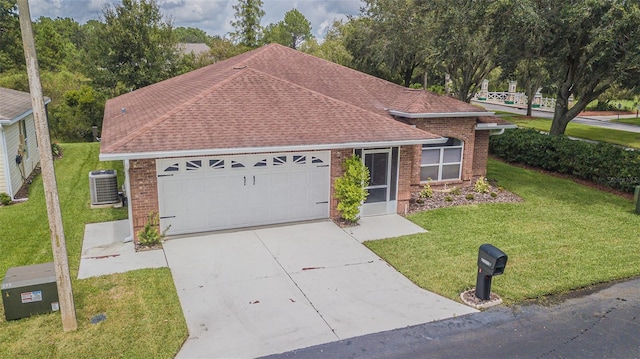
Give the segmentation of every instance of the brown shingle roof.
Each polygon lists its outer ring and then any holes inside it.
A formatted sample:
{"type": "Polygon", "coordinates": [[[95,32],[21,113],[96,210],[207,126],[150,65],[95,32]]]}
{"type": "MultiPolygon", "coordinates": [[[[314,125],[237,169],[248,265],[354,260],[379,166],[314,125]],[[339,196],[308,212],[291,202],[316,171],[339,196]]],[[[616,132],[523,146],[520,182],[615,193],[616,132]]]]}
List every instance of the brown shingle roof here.
{"type": "Polygon", "coordinates": [[[418,90],[412,90],[300,52],[280,45],[272,44],[109,100],[106,105],[103,125],[101,151],[103,155],[155,153],[220,149],[245,149],[363,143],[377,143],[399,141],[419,141],[441,137],[409,126],[393,119],[387,112],[389,108],[409,112],[449,112],[478,111],[476,107],[453,99],[418,90]]]}
{"type": "Polygon", "coordinates": [[[23,92],[5,88],[0,88],[0,122],[8,122],[17,117],[27,112],[31,111],[32,107],[31,101],[31,97],[29,93],[23,92]]]}
{"type": "MultiPolygon", "coordinates": [[[[32,106],[30,93],[0,87],[0,124],[12,123],[20,119],[24,116],[32,112],[32,106]]],[[[44,97],[45,104],[50,103],[50,98],[44,97]]]]}

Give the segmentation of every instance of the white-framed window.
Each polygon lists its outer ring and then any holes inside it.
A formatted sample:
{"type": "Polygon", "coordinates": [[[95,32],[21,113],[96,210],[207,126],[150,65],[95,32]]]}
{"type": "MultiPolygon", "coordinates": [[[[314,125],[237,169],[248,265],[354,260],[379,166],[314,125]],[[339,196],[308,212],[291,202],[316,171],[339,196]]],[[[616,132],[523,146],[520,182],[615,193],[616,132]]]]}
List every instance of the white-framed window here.
{"type": "Polygon", "coordinates": [[[459,180],[461,176],[462,161],[463,155],[463,141],[453,138],[448,138],[447,142],[443,144],[426,144],[422,146],[421,171],[420,179],[423,181],[433,180],[434,181],[459,180]]]}

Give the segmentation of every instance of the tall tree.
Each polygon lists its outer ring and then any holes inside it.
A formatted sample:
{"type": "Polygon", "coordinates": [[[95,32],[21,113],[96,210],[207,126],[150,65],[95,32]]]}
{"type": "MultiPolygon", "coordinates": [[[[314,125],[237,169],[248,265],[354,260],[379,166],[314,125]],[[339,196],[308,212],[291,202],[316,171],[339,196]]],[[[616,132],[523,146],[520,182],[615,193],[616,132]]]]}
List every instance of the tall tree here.
{"type": "Polygon", "coordinates": [[[51,115],[50,128],[51,126],[52,137],[68,142],[85,141],[93,141],[92,126],[96,126],[101,128],[105,102],[104,96],[87,85],[83,85],[78,89],[65,92],[62,101],[50,111],[51,115]]]}
{"type": "MultiPolygon", "coordinates": [[[[403,85],[407,87],[411,84],[415,69],[424,63],[427,52],[429,35],[427,31],[428,19],[421,10],[419,0],[365,0],[365,5],[362,10],[362,15],[369,19],[370,31],[361,33],[357,37],[369,36],[361,45],[366,46],[357,46],[352,42],[349,48],[354,49],[359,48],[359,52],[369,52],[366,57],[379,64],[394,77],[400,80],[403,85]]],[[[357,53],[352,52],[354,57],[358,57],[357,53]]]]}
{"type": "Polygon", "coordinates": [[[261,9],[263,4],[262,0],[240,0],[232,7],[235,11],[234,15],[235,20],[230,23],[234,27],[235,31],[230,34],[233,40],[242,45],[252,48],[259,46],[262,33],[262,27],[260,23],[261,19],[266,13],[261,9]]]}
{"type": "Polygon", "coordinates": [[[91,39],[88,55],[87,73],[97,86],[108,89],[114,94],[146,86],[173,76],[176,72],[176,66],[179,60],[177,44],[173,35],[171,22],[164,19],[155,0],[123,0],[121,5],[104,6],[103,11],[104,23],[93,24],[89,32],[91,39]]]}
{"type": "Polygon", "coordinates": [[[0,0],[0,73],[13,69],[25,67],[24,55],[22,47],[19,21],[17,11],[17,6],[15,0],[0,0]]]}
{"type": "Polygon", "coordinates": [[[63,67],[71,69],[80,67],[80,54],[76,44],[81,42],[80,24],[69,18],[64,19],[60,18],[53,19],[45,17],[41,17],[34,23],[35,40],[38,53],[38,61],[41,69],[57,71],[63,67]]]}
{"type": "MultiPolygon", "coordinates": [[[[541,55],[545,60],[545,66],[557,90],[556,106],[550,133],[554,135],[564,134],[567,125],[574,118],[592,101],[616,84],[624,88],[636,88],[640,86],[640,5],[637,1],[615,0],[572,0],[559,2],[550,0],[506,0],[497,3],[511,13],[515,11],[529,14],[536,13],[536,17],[527,17],[515,16],[510,23],[512,30],[519,29],[525,24],[541,31],[540,37],[544,40],[540,45],[541,55]],[[570,96],[576,98],[576,103],[570,108],[570,96]]],[[[524,31],[513,31],[514,39],[524,31]]],[[[535,44],[532,49],[537,50],[535,44]]]]}
{"type": "MultiPolygon", "coordinates": [[[[433,49],[429,61],[436,65],[441,71],[450,74],[455,96],[462,101],[469,102],[479,88],[482,81],[496,66],[495,56],[497,47],[494,39],[496,35],[492,30],[487,13],[487,9],[491,1],[487,0],[433,0],[428,2],[424,0],[420,2],[425,13],[431,20],[429,33],[433,49]]],[[[507,16],[506,12],[503,16],[507,16]]]]}
{"type": "Polygon", "coordinates": [[[517,66],[514,72],[515,77],[520,87],[524,88],[524,92],[527,97],[527,109],[526,116],[532,116],[532,110],[534,98],[539,89],[549,83],[549,74],[545,67],[544,60],[539,58],[524,58],[518,62],[517,66]]]}
{"type": "Polygon", "coordinates": [[[519,87],[524,89],[528,101],[527,106],[527,116],[531,116],[533,100],[539,88],[545,87],[549,90],[550,81],[543,54],[545,50],[545,36],[546,27],[540,13],[536,12],[532,7],[521,6],[521,4],[514,4],[517,6],[506,8],[499,2],[494,2],[489,6],[488,13],[495,38],[497,45],[496,58],[501,70],[501,80],[508,79],[516,79],[519,87]]]}
{"type": "Polygon", "coordinates": [[[300,49],[304,52],[347,67],[352,67],[353,57],[344,44],[344,36],[343,32],[345,27],[347,26],[342,20],[336,19],[331,26],[327,28],[323,43],[319,43],[315,39],[311,39],[303,43],[300,49]]]}
{"type": "Polygon", "coordinates": [[[305,16],[296,9],[292,9],[286,13],[283,20],[275,24],[268,25],[264,30],[263,43],[278,43],[290,47],[297,50],[304,42],[314,38],[311,32],[311,25],[305,16]]]}

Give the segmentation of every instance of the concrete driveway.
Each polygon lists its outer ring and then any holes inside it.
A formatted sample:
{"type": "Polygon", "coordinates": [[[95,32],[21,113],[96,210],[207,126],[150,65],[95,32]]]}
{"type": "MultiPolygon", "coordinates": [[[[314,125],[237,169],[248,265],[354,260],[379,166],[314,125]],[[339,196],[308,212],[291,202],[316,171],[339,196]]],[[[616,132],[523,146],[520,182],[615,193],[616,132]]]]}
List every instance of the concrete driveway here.
{"type": "MultiPolygon", "coordinates": [[[[361,244],[353,230],[348,233],[330,221],[324,221],[233,232],[217,233],[169,240],[164,243],[164,251],[174,279],[189,331],[189,337],[177,358],[241,358],[267,355],[377,332],[468,314],[475,310],[419,288],[361,244]]],[[[365,235],[370,239],[372,231],[365,231],[365,235]]]]}

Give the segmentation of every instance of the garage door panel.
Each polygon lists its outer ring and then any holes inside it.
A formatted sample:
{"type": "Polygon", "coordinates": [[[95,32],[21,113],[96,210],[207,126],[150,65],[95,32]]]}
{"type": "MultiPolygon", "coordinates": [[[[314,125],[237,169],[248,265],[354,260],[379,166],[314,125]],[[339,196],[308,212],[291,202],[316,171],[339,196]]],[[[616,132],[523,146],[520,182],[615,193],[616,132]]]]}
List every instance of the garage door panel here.
{"type": "Polygon", "coordinates": [[[172,217],[161,220],[162,225],[172,224],[169,234],[174,234],[206,231],[320,218],[327,218],[329,213],[329,169],[330,151],[307,153],[286,153],[262,155],[247,155],[157,160],[159,207],[161,216],[172,217]]]}
{"type": "Polygon", "coordinates": [[[290,174],[288,173],[275,172],[271,174],[271,183],[272,189],[275,188],[285,188],[289,186],[290,186],[290,174]]]}

